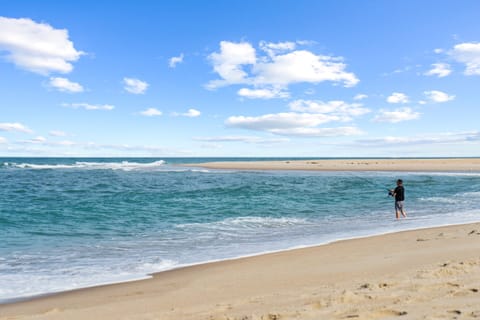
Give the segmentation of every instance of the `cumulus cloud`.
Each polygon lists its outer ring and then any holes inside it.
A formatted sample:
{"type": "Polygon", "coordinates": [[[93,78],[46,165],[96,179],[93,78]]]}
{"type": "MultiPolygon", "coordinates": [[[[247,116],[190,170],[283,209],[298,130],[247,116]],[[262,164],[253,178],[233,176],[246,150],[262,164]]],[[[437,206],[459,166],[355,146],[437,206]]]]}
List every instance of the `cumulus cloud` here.
{"type": "Polygon", "coordinates": [[[177,65],[178,64],[182,63],[184,58],[184,54],[182,52],[179,56],[171,57],[169,60],[169,67],[171,68],[175,68],[177,65]]]}
{"type": "Polygon", "coordinates": [[[197,141],[212,142],[240,142],[254,144],[266,144],[283,143],[291,140],[287,138],[263,138],[255,136],[219,136],[217,137],[194,137],[193,139],[197,141]]]}
{"type": "Polygon", "coordinates": [[[31,129],[24,125],[20,123],[0,123],[0,131],[17,132],[27,133],[31,133],[33,132],[31,129]]]}
{"type": "Polygon", "coordinates": [[[183,116],[190,117],[197,117],[201,115],[201,112],[198,110],[194,109],[190,109],[185,113],[183,113],[183,116]]]}
{"type": "Polygon", "coordinates": [[[362,132],[354,127],[326,128],[317,128],[318,125],[327,123],[333,121],[339,121],[342,119],[336,115],[303,113],[287,112],[288,113],[268,114],[255,117],[237,116],[229,117],[225,122],[227,126],[232,127],[260,131],[264,131],[279,135],[310,137],[319,137],[336,136],[360,134],[362,132]]]}
{"type": "Polygon", "coordinates": [[[318,55],[306,50],[298,50],[289,53],[273,56],[271,61],[259,62],[253,66],[253,72],[255,75],[254,83],[261,85],[281,85],[286,86],[293,83],[305,82],[310,83],[317,83],[325,81],[339,82],[344,84],[344,86],[349,87],[356,85],[359,81],[354,74],[345,71],[346,64],[342,63],[342,58],[318,55]]]}
{"type": "Polygon", "coordinates": [[[265,88],[261,89],[257,89],[241,88],[237,93],[239,96],[251,99],[262,99],[283,98],[287,98],[291,95],[289,93],[280,89],[271,89],[265,88]]]}
{"type": "Polygon", "coordinates": [[[466,68],[464,72],[465,75],[480,75],[480,42],[468,42],[466,43],[461,43],[454,46],[453,50],[450,51],[450,55],[457,61],[465,64],[466,68]]]}
{"type": "Polygon", "coordinates": [[[67,133],[63,131],[55,130],[51,130],[49,133],[50,136],[60,137],[64,137],[67,136],[67,133]]]}
{"type": "Polygon", "coordinates": [[[387,98],[387,102],[390,103],[394,104],[403,103],[408,103],[409,101],[408,96],[403,93],[395,92],[388,97],[387,98]]]}
{"type": "Polygon", "coordinates": [[[243,65],[252,65],[256,63],[256,51],[251,44],[246,42],[236,43],[225,41],[220,41],[220,52],[215,52],[209,55],[209,59],[213,65],[214,71],[219,75],[221,79],[210,81],[207,85],[207,89],[215,89],[219,87],[235,84],[243,84],[249,82],[247,72],[243,70],[243,65]]]}
{"type": "Polygon", "coordinates": [[[290,51],[294,50],[296,47],[296,43],[294,42],[281,42],[275,43],[263,41],[262,40],[259,44],[260,49],[265,52],[271,57],[275,56],[275,55],[283,52],[290,51]]]}
{"type": "Polygon", "coordinates": [[[134,94],[144,94],[146,91],[149,85],[147,82],[135,78],[131,78],[125,77],[123,80],[124,85],[124,89],[128,92],[134,94]]]}
{"type": "Polygon", "coordinates": [[[447,93],[440,91],[436,90],[432,90],[430,91],[424,91],[425,97],[430,101],[436,103],[441,103],[453,100],[455,97],[455,95],[448,95],[447,93]]]}
{"type": "Polygon", "coordinates": [[[161,116],[163,113],[157,109],[155,108],[149,108],[145,110],[140,112],[141,115],[150,117],[155,116],[161,116]]]}
{"type": "Polygon", "coordinates": [[[297,50],[297,44],[292,42],[282,42],[278,43],[260,42],[259,49],[267,54],[258,54],[253,45],[247,42],[234,43],[223,40],[220,44],[220,51],[210,54],[209,59],[213,66],[214,71],[219,75],[220,79],[212,80],[205,86],[209,89],[215,89],[223,86],[234,85],[253,85],[253,89],[243,88],[237,92],[251,98],[279,98],[283,95],[266,94],[266,90],[271,92],[275,89],[279,92],[285,91],[291,83],[318,83],[326,81],[343,84],[346,88],[356,85],[359,81],[355,74],[346,71],[346,65],[341,57],[335,57],[315,54],[307,50],[297,50]]]}
{"type": "Polygon", "coordinates": [[[86,103],[63,103],[62,106],[65,107],[76,109],[80,109],[79,108],[87,110],[105,110],[109,111],[114,109],[115,107],[112,105],[105,104],[103,105],[97,105],[86,103]]]}
{"type": "Polygon", "coordinates": [[[396,123],[404,121],[413,120],[417,119],[420,117],[420,113],[416,112],[414,112],[411,108],[407,107],[403,107],[405,108],[401,108],[389,111],[390,110],[380,110],[378,114],[374,117],[373,121],[378,122],[385,122],[396,123]]]}
{"type": "Polygon", "coordinates": [[[363,132],[354,126],[346,126],[325,128],[318,126],[331,122],[350,122],[355,118],[370,112],[370,110],[366,108],[360,103],[349,103],[339,100],[335,100],[326,102],[318,100],[305,100],[299,99],[289,103],[290,112],[267,114],[256,116],[231,116],[224,122],[228,127],[232,127],[259,131],[263,131],[278,135],[306,137],[320,137],[341,136],[361,134],[363,132]]]}
{"type": "Polygon", "coordinates": [[[7,139],[3,137],[0,136],[0,144],[6,144],[7,143],[7,139]]]}
{"type": "Polygon", "coordinates": [[[54,88],[61,92],[76,93],[83,92],[84,88],[79,83],[73,82],[66,78],[58,77],[51,77],[49,81],[49,85],[54,88]]]}
{"type": "Polygon", "coordinates": [[[431,76],[435,76],[439,77],[439,78],[448,76],[452,71],[449,64],[445,63],[435,63],[431,65],[432,67],[429,71],[425,72],[424,75],[431,76]]]}
{"type": "Polygon", "coordinates": [[[290,103],[289,106],[292,111],[304,112],[313,113],[327,113],[337,115],[339,120],[344,121],[348,121],[352,120],[352,117],[356,117],[370,112],[370,110],[363,107],[363,104],[359,103],[348,103],[344,101],[340,100],[334,100],[325,102],[318,100],[295,100],[290,103]]]}
{"type": "Polygon", "coordinates": [[[14,18],[0,17],[0,51],[7,52],[5,58],[19,67],[26,70],[44,75],[47,75],[53,72],[68,73],[73,70],[72,62],[77,61],[80,57],[84,53],[75,49],[66,29],[56,29],[50,25],[45,23],[39,23],[27,18],[22,18],[18,19],[14,18]]]}
{"type": "Polygon", "coordinates": [[[191,118],[195,117],[199,117],[201,114],[202,113],[198,110],[192,108],[187,111],[188,112],[182,113],[177,113],[175,112],[171,114],[174,116],[178,116],[191,117],[191,118]]]}
{"type": "Polygon", "coordinates": [[[269,131],[279,129],[290,129],[302,127],[314,127],[328,122],[341,120],[338,116],[321,114],[300,113],[286,112],[287,113],[267,114],[255,117],[251,116],[232,116],[227,119],[226,124],[227,126],[261,131],[269,131]]]}
{"type": "Polygon", "coordinates": [[[272,133],[282,135],[304,137],[332,137],[345,136],[360,135],[365,133],[356,127],[349,126],[351,127],[344,127],[322,128],[307,128],[303,127],[299,128],[275,129],[271,130],[272,133]]]}
{"type": "Polygon", "coordinates": [[[362,100],[368,98],[368,95],[364,94],[359,94],[355,95],[353,99],[356,100],[362,100]]]}

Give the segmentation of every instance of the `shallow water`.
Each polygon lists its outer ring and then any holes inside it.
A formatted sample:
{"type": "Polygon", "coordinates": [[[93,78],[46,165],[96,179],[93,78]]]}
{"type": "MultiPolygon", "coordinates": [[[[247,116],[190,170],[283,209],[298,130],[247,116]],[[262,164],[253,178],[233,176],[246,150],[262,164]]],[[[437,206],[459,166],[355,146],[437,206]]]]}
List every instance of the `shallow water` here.
{"type": "Polygon", "coordinates": [[[423,227],[480,221],[480,173],[403,173],[399,175],[388,172],[304,172],[226,171],[183,168],[174,164],[208,161],[213,159],[55,159],[5,158],[0,160],[0,301],[106,283],[142,278],[151,273],[191,264],[329,242],[334,240],[423,227]],[[394,221],[393,200],[387,196],[387,188],[392,188],[397,177],[405,180],[407,220],[394,221]]]}

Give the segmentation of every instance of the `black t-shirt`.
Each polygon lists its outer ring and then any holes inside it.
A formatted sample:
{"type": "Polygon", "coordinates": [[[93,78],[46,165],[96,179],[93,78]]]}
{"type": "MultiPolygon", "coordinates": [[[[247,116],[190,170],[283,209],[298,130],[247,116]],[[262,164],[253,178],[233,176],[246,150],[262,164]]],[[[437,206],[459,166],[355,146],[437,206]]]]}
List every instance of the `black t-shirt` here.
{"type": "Polygon", "coordinates": [[[405,198],[404,193],[405,193],[404,188],[403,186],[397,186],[394,191],[395,197],[395,201],[404,201],[405,198]]]}

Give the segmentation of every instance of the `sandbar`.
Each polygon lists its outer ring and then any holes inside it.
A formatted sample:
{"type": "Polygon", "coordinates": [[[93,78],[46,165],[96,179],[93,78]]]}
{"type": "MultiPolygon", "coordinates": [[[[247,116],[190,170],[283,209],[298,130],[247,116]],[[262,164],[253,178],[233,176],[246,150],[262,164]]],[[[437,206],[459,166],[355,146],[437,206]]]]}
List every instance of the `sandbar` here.
{"type": "Polygon", "coordinates": [[[254,161],[238,161],[210,162],[194,164],[188,164],[189,167],[200,167],[210,169],[252,170],[296,170],[329,171],[400,171],[443,172],[480,172],[480,158],[435,158],[431,159],[330,159],[308,160],[254,161]]]}

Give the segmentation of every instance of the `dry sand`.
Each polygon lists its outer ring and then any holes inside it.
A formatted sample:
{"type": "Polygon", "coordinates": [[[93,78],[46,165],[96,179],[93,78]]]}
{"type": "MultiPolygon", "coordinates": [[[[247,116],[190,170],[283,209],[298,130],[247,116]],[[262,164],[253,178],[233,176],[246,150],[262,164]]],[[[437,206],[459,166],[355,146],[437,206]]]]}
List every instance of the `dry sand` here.
{"type": "Polygon", "coordinates": [[[341,241],[326,245],[190,267],[157,274],[153,279],[74,291],[24,302],[0,306],[0,319],[196,319],[243,319],[403,319],[469,319],[480,318],[480,223],[466,225],[443,227],[403,232],[360,239],[341,241]]]}
{"type": "Polygon", "coordinates": [[[263,170],[307,170],[330,171],[480,171],[480,158],[462,158],[454,159],[449,159],[351,159],[319,160],[265,161],[247,161],[215,162],[195,164],[191,166],[215,169],[263,170]]]}

